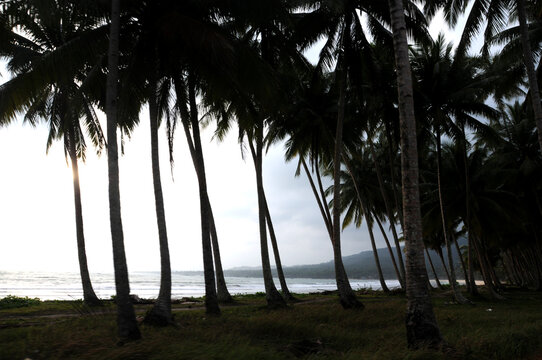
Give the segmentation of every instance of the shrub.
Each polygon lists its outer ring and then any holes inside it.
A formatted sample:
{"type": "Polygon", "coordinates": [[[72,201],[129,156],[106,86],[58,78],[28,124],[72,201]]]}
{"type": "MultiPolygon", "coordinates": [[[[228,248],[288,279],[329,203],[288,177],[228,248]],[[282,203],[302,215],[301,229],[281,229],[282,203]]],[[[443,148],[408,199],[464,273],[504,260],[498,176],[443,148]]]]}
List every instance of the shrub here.
{"type": "Polygon", "coordinates": [[[0,309],[8,309],[26,307],[34,305],[38,305],[42,302],[39,298],[19,297],[18,296],[8,295],[0,300],[0,309]]]}

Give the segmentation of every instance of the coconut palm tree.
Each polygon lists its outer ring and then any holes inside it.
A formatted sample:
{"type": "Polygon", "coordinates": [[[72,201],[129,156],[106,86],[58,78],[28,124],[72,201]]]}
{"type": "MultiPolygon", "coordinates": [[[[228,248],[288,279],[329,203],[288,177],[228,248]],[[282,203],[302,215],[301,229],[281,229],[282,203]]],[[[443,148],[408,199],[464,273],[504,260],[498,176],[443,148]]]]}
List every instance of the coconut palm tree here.
{"type": "Polygon", "coordinates": [[[106,103],[107,127],[107,143],[109,186],[110,222],[113,248],[113,258],[115,274],[118,334],[121,339],[132,340],[140,339],[141,335],[136,321],[134,308],[131,300],[122,224],[120,199],[118,156],[117,135],[118,113],[117,105],[118,99],[120,18],[120,0],[112,0],[108,60],[106,103]]]}
{"type": "MultiPolygon", "coordinates": [[[[462,36],[457,48],[457,54],[464,55],[468,50],[475,36],[483,29],[486,43],[482,50],[485,54],[489,54],[489,45],[493,44],[492,40],[497,37],[498,33],[503,30],[509,20],[511,14],[516,15],[519,22],[519,38],[521,43],[523,62],[526,69],[532,108],[538,133],[539,144],[542,151],[542,106],[530,38],[528,19],[535,16],[534,3],[523,0],[516,0],[512,1],[506,0],[477,0],[473,2],[467,17],[462,36]]],[[[446,19],[450,25],[454,26],[460,15],[464,13],[470,2],[464,0],[452,2],[439,0],[437,1],[427,1],[425,9],[427,14],[434,15],[439,8],[444,8],[446,19]]]]}
{"type": "Polygon", "coordinates": [[[406,319],[407,337],[408,346],[414,348],[423,345],[440,346],[443,342],[435,317],[427,285],[428,281],[423,252],[423,245],[418,176],[418,157],[416,133],[416,121],[414,113],[412,78],[409,59],[405,17],[405,11],[401,0],[389,0],[390,16],[392,28],[397,76],[401,141],[401,170],[403,188],[402,195],[403,199],[404,233],[406,248],[406,289],[408,302],[406,319]]]}
{"type": "Polygon", "coordinates": [[[419,46],[412,51],[412,67],[416,82],[418,115],[429,123],[435,134],[436,152],[437,188],[440,207],[442,234],[447,249],[448,259],[450,266],[451,285],[457,302],[464,304],[470,302],[463,297],[455,283],[455,270],[453,264],[450,235],[452,231],[448,227],[450,223],[446,221],[445,202],[442,196],[442,184],[441,169],[442,165],[441,142],[443,133],[462,141],[467,141],[463,137],[463,129],[467,126],[475,131],[488,133],[491,129],[476,118],[482,116],[489,119],[494,119],[498,117],[499,112],[484,103],[493,88],[490,85],[488,73],[484,73],[481,58],[464,56],[453,56],[451,44],[446,44],[442,34],[431,43],[419,46]]]}
{"type": "Polygon", "coordinates": [[[78,164],[78,160],[85,158],[86,145],[82,122],[94,145],[100,153],[105,141],[101,128],[88,93],[89,84],[96,80],[91,76],[87,76],[87,70],[97,63],[100,57],[92,51],[105,44],[105,28],[100,28],[96,18],[84,12],[84,8],[78,7],[71,1],[62,1],[47,5],[38,1],[29,2],[11,2],[5,6],[3,16],[9,17],[10,26],[22,30],[17,32],[6,32],[3,37],[7,41],[4,54],[9,57],[8,67],[15,77],[0,87],[0,110],[3,119],[9,120],[20,112],[24,113],[24,120],[36,125],[41,118],[46,121],[49,127],[49,135],[47,141],[47,151],[55,140],[63,140],[66,157],[70,159],[72,169],[75,212],[77,247],[84,302],[90,305],[100,304],[91,284],[86,255],[78,164]],[[70,60],[69,68],[65,67],[66,63],[60,60],[76,52],[83,52],[70,60]],[[85,50],[87,42],[93,35],[96,47],[85,50]],[[49,76],[42,76],[45,71],[49,76]]]}

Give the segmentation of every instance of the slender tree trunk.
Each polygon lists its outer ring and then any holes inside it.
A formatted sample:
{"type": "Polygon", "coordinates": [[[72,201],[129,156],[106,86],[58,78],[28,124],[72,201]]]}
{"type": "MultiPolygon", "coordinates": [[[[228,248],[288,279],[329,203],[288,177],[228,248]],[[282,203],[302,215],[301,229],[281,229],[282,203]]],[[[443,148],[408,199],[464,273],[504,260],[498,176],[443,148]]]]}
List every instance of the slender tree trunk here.
{"type": "MultiPolygon", "coordinates": [[[[341,248],[341,228],[340,215],[342,207],[340,199],[340,171],[342,154],[343,150],[342,137],[345,108],[346,98],[346,82],[347,78],[345,65],[341,58],[339,58],[336,72],[338,76],[339,88],[338,115],[336,129],[333,170],[334,177],[333,208],[333,220],[332,224],[333,234],[332,240],[336,278],[340,301],[343,308],[358,308],[363,306],[357,299],[349,283],[342,259],[341,248]]],[[[349,22],[347,21],[346,29],[343,35],[345,39],[349,38],[349,22]]]]}
{"type": "Polygon", "coordinates": [[[436,271],[429,252],[426,247],[425,250],[425,251],[430,264],[430,266],[434,275],[435,280],[437,285],[440,290],[444,289],[443,288],[442,284],[441,284],[436,271]]]}
{"type": "Polygon", "coordinates": [[[421,346],[440,346],[443,342],[435,317],[429,291],[427,284],[428,280],[423,251],[422,227],[418,178],[418,159],[412,83],[408,52],[408,48],[403,4],[402,0],[389,0],[391,22],[397,72],[401,141],[402,186],[403,192],[404,236],[406,245],[406,289],[408,302],[406,319],[407,339],[408,347],[417,348],[421,346]]]}
{"type": "MultiPolygon", "coordinates": [[[[216,276],[217,294],[217,298],[220,303],[225,303],[234,302],[227,288],[220,255],[217,231],[211,204],[207,192],[207,201],[208,207],[210,236],[216,276]]],[[[198,179],[200,179],[201,174],[205,172],[204,163],[202,169],[198,159],[204,159],[203,152],[201,146],[199,150],[195,147],[193,138],[197,135],[199,144],[201,144],[201,139],[198,126],[197,132],[192,135],[188,124],[192,120],[188,119],[183,119],[182,123],[195,171],[198,179]]],[[[180,92],[182,90],[176,89],[180,92]]]]}
{"type": "Polygon", "coordinates": [[[210,211],[203,156],[199,132],[199,118],[197,110],[195,80],[191,73],[188,77],[188,86],[190,109],[190,117],[192,129],[194,134],[193,138],[197,165],[198,169],[197,173],[200,199],[201,223],[202,244],[205,287],[205,299],[206,313],[210,314],[219,315],[220,311],[216,289],[215,275],[213,264],[213,256],[211,240],[211,230],[210,219],[211,215],[210,211]]]}
{"type": "Polygon", "coordinates": [[[391,209],[390,203],[384,187],[384,183],[380,169],[380,167],[377,161],[373,143],[370,138],[368,141],[376,172],[380,190],[382,198],[383,198],[387,215],[390,223],[390,226],[395,244],[399,265],[400,272],[401,276],[400,282],[403,283],[404,282],[405,272],[401,248],[399,242],[399,238],[395,226],[395,217],[391,209]]]}
{"type": "Polygon", "coordinates": [[[106,109],[107,117],[107,136],[108,140],[107,149],[108,157],[110,224],[111,230],[116,290],[117,318],[118,336],[124,340],[135,340],[141,337],[137,324],[134,308],[131,300],[127,265],[125,253],[121,214],[117,138],[117,93],[119,46],[120,22],[120,0],[112,0],[111,26],[110,30],[108,60],[107,89],[106,99],[107,103],[106,109]]]}
{"type": "Polygon", "coordinates": [[[233,302],[233,299],[228,291],[222,266],[217,232],[214,217],[209,199],[207,199],[208,203],[210,225],[212,246],[215,268],[217,284],[217,298],[220,303],[229,303],[233,302]]]}
{"type": "Polygon", "coordinates": [[[366,216],[368,229],[369,231],[370,239],[376,266],[377,268],[379,279],[382,289],[385,293],[389,293],[389,288],[387,287],[381,266],[378,253],[378,248],[377,250],[373,232],[373,226],[372,221],[369,221],[369,216],[366,216]]]}
{"type": "Polygon", "coordinates": [[[521,33],[521,39],[524,61],[527,71],[529,83],[529,88],[535,121],[538,133],[539,146],[542,152],[542,107],[538,83],[531,50],[525,4],[525,0],[517,0],[517,12],[521,33]]]}
{"type": "Polygon", "coordinates": [[[390,258],[394,267],[395,272],[398,280],[400,283],[401,289],[405,290],[404,280],[402,280],[400,274],[390,243],[388,237],[382,224],[380,220],[375,215],[375,219],[377,223],[385,241],[390,255],[390,258]]]}
{"type": "Polygon", "coordinates": [[[361,211],[365,216],[370,236],[371,246],[372,244],[373,253],[378,274],[382,289],[385,292],[390,292],[385,282],[377,250],[372,225],[373,227],[373,221],[371,216],[370,211],[365,205],[362,198],[361,193],[351,167],[349,158],[345,154],[342,150],[342,158],[345,165],[354,185],[355,190],[361,211]]]}
{"type": "Polygon", "coordinates": [[[455,245],[455,247],[459,257],[463,273],[464,274],[465,284],[467,287],[467,291],[469,288],[469,280],[466,266],[461,252],[460,248],[458,244],[458,240],[456,239],[455,238],[453,242],[455,245]]]}
{"type": "Polygon", "coordinates": [[[467,141],[464,126],[463,124],[461,128],[462,132],[462,137],[463,157],[465,180],[465,196],[466,216],[464,219],[464,223],[467,230],[468,250],[468,260],[468,269],[467,288],[469,293],[473,296],[478,296],[478,290],[476,286],[474,275],[473,262],[473,258],[471,236],[471,230],[470,223],[471,219],[470,214],[470,179],[468,163],[467,145],[467,141]]]}
{"type": "Polygon", "coordinates": [[[327,218],[329,219],[329,224],[331,232],[332,235],[333,233],[333,221],[328,203],[327,203],[325,194],[320,173],[319,164],[319,160],[317,157],[315,167],[315,172],[319,188],[321,198],[322,198],[324,210],[325,210],[327,218]]]}
{"type": "Polygon", "coordinates": [[[69,152],[72,168],[73,179],[74,201],[75,208],[76,228],[77,247],[81,280],[82,280],[83,296],[84,301],[87,305],[94,306],[101,305],[101,302],[96,295],[93,289],[88,268],[85,244],[83,221],[80,187],[79,178],[78,163],[75,142],[75,132],[72,126],[69,130],[69,152]]]}
{"type": "Polygon", "coordinates": [[[269,307],[282,307],[286,306],[285,301],[277,290],[274,283],[271,270],[267,240],[266,223],[265,198],[263,184],[263,171],[262,166],[263,160],[263,156],[262,152],[263,148],[263,134],[262,123],[260,123],[260,128],[256,129],[256,149],[249,138],[251,153],[254,160],[256,173],[258,200],[260,236],[260,242],[262,263],[262,267],[267,303],[269,307]]]}
{"type": "Polygon", "coordinates": [[[445,271],[449,284],[451,284],[451,279],[449,271],[443,256],[442,247],[441,249],[440,247],[436,249],[436,251],[441,261],[442,266],[445,271]]]}
{"type": "MultiPolygon", "coordinates": [[[[323,199],[321,200],[312,178],[304,160],[302,158],[302,163],[312,188],[326,226],[330,240],[333,247],[333,236],[332,221],[330,217],[328,217],[329,212],[329,208],[325,200],[325,196],[322,189],[317,164],[316,168],[316,172],[319,182],[323,199]]],[[[338,283],[341,282],[342,286],[351,289],[345,292],[353,292],[350,286],[344,266],[342,261],[342,257],[336,257],[334,252],[334,261],[335,267],[336,279],[339,278],[338,283]]],[[[362,304],[358,302],[355,306],[357,307],[362,304]]]]}
{"type": "Polygon", "coordinates": [[[440,128],[437,124],[437,177],[439,201],[443,233],[448,259],[449,268],[450,273],[449,274],[450,285],[453,291],[455,300],[460,304],[467,304],[471,302],[464,297],[461,293],[456,280],[455,270],[453,261],[453,257],[451,249],[450,241],[448,237],[448,229],[446,222],[442,192],[442,186],[441,171],[442,165],[440,128]]]}
{"type": "Polygon", "coordinates": [[[497,300],[504,300],[505,298],[498,294],[492,281],[491,276],[489,273],[484,254],[480,244],[477,239],[473,238],[474,251],[475,251],[477,255],[482,276],[485,285],[491,297],[497,300]]]}
{"type": "MultiPolygon", "coordinates": [[[[310,184],[317,202],[328,233],[330,239],[332,239],[332,230],[331,219],[327,215],[315,185],[309,170],[303,157],[300,155],[300,160],[310,184]]],[[[325,197],[322,201],[325,202],[325,197]]]]}
{"type": "Polygon", "coordinates": [[[264,191],[264,202],[266,214],[266,219],[270,237],[271,242],[273,250],[277,273],[281,287],[282,293],[286,301],[296,301],[295,297],[291,294],[287,286],[283,270],[279,251],[276,237],[266,197],[264,191]]]}
{"type": "Polygon", "coordinates": [[[160,326],[166,326],[173,323],[171,308],[171,289],[172,285],[169,249],[163,195],[161,181],[159,157],[159,144],[158,137],[159,115],[157,99],[157,80],[155,75],[151,80],[151,86],[149,100],[149,109],[151,144],[152,173],[154,190],[155,206],[159,240],[161,271],[160,289],[158,297],[154,305],[146,315],[144,321],[150,324],[160,326]]]}
{"type": "Polygon", "coordinates": [[[469,291],[472,296],[476,296],[479,295],[474,274],[474,252],[473,254],[474,248],[473,241],[470,230],[468,232],[468,266],[469,278],[470,284],[469,291]]]}
{"type": "Polygon", "coordinates": [[[404,219],[401,205],[399,201],[398,188],[395,176],[394,161],[395,159],[393,155],[393,149],[397,150],[396,149],[396,143],[393,139],[389,126],[388,122],[384,122],[386,134],[388,141],[388,154],[389,162],[390,178],[394,200],[395,208],[396,209],[401,227],[401,229],[404,229],[404,219]]]}

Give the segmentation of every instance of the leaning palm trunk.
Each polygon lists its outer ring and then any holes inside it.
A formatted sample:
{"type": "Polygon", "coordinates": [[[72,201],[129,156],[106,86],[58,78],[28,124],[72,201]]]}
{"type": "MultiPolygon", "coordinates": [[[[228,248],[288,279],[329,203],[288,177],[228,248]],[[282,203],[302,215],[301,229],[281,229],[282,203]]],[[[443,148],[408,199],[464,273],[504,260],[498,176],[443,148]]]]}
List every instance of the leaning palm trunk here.
{"type": "Polygon", "coordinates": [[[281,287],[282,292],[284,297],[286,301],[296,301],[295,297],[291,294],[287,286],[283,270],[279,251],[276,237],[273,224],[271,218],[266,197],[264,192],[264,199],[266,215],[266,219],[273,251],[276,267],[277,273],[281,287]]]}
{"type": "Polygon", "coordinates": [[[378,254],[374,237],[373,228],[373,221],[369,212],[369,209],[367,208],[362,200],[361,194],[356,180],[353,174],[349,159],[344,153],[342,157],[345,164],[348,172],[352,180],[361,211],[365,215],[366,221],[368,227],[373,254],[382,289],[385,292],[390,292],[385,282],[378,254]]]}
{"type": "Polygon", "coordinates": [[[120,0],[112,0],[111,24],[109,42],[106,103],[107,121],[107,134],[108,142],[107,146],[108,160],[109,194],[110,222],[112,241],[116,290],[117,320],[118,334],[121,339],[130,340],[135,340],[141,337],[137,324],[134,308],[131,300],[127,265],[125,253],[120,202],[118,155],[117,138],[117,95],[120,19],[120,0]]]}
{"type": "Polygon", "coordinates": [[[406,246],[406,289],[408,302],[406,319],[407,343],[409,347],[414,348],[421,346],[440,346],[443,342],[434,314],[429,291],[427,285],[428,281],[423,252],[422,227],[418,178],[418,159],[412,83],[409,60],[404,9],[402,0],[389,0],[391,22],[397,74],[401,141],[401,157],[403,197],[404,235],[406,246]]]}
{"type": "Polygon", "coordinates": [[[524,61],[527,71],[529,83],[529,88],[535,121],[538,133],[538,138],[541,151],[542,149],[542,106],[536,73],[530,45],[528,26],[526,17],[525,0],[517,0],[517,11],[521,33],[521,39],[524,61]]]}
{"type": "Polygon", "coordinates": [[[160,173],[159,158],[158,128],[159,120],[157,98],[157,86],[156,79],[152,79],[151,84],[149,103],[149,109],[151,141],[151,157],[155,205],[159,242],[161,266],[161,275],[159,295],[154,305],[145,317],[145,322],[151,324],[161,326],[165,326],[173,322],[171,310],[171,289],[172,285],[171,274],[170,259],[167,232],[163,196],[160,173]]]}
{"type": "Polygon", "coordinates": [[[81,197],[80,189],[78,165],[75,143],[75,134],[73,127],[70,127],[69,134],[69,152],[72,168],[73,179],[74,199],[76,224],[77,249],[78,253],[79,265],[83,291],[83,297],[84,301],[87,305],[96,306],[101,304],[101,302],[96,295],[92,286],[88,268],[85,246],[81,197]]]}
{"type": "Polygon", "coordinates": [[[259,217],[260,243],[262,263],[262,269],[267,303],[269,307],[284,307],[286,304],[283,298],[277,290],[274,283],[271,270],[268,247],[267,240],[266,223],[265,198],[263,184],[263,168],[262,170],[263,156],[262,152],[263,146],[263,134],[262,123],[260,123],[260,127],[256,129],[256,149],[252,143],[252,139],[249,139],[249,144],[255,167],[257,186],[259,217]]]}
{"type": "Polygon", "coordinates": [[[370,217],[366,215],[368,229],[369,231],[370,239],[374,257],[377,270],[382,289],[386,294],[390,291],[386,284],[383,274],[380,262],[378,252],[378,248],[377,250],[373,231],[373,225],[371,220],[370,222],[370,217]]]}
{"type": "MultiPolygon", "coordinates": [[[[390,257],[393,266],[398,280],[401,278],[401,275],[396,262],[388,237],[380,220],[375,215],[375,219],[386,243],[390,257]]],[[[406,289],[405,288],[404,282],[400,281],[400,285],[402,290],[406,289]]]]}
{"type": "Polygon", "coordinates": [[[437,180],[439,200],[441,218],[443,234],[447,251],[448,262],[449,266],[449,278],[450,284],[452,288],[455,300],[460,304],[467,304],[472,303],[462,295],[457,284],[455,271],[453,262],[453,258],[446,223],[442,190],[441,167],[442,167],[441,150],[441,143],[440,128],[437,124],[437,180]]]}
{"type": "Polygon", "coordinates": [[[441,284],[436,271],[429,252],[426,247],[425,250],[431,268],[434,275],[435,281],[437,285],[438,288],[442,290],[443,288],[442,284],[441,284]]]}
{"type": "Polygon", "coordinates": [[[332,239],[332,228],[331,221],[330,217],[328,217],[326,209],[324,209],[325,205],[327,208],[327,203],[325,202],[325,198],[321,199],[313,180],[311,174],[303,157],[304,156],[300,156],[300,160],[307,177],[310,183],[314,195],[318,205],[324,222],[330,239],[332,239]]]}
{"type": "Polygon", "coordinates": [[[474,247],[474,251],[477,256],[483,280],[486,287],[491,297],[497,300],[504,300],[505,298],[499,294],[496,289],[490,274],[489,270],[489,266],[486,261],[486,257],[484,256],[483,251],[481,244],[477,238],[473,236],[472,240],[472,244],[474,247]]]}
{"type": "Polygon", "coordinates": [[[208,205],[211,236],[214,263],[215,267],[216,278],[217,284],[217,298],[220,303],[229,303],[234,301],[230,294],[227,288],[221,261],[217,232],[211,205],[209,199],[207,198],[208,205]]]}
{"type": "Polygon", "coordinates": [[[205,287],[205,299],[206,313],[220,315],[220,310],[217,297],[215,277],[213,265],[213,257],[211,241],[210,206],[208,196],[203,155],[199,132],[199,127],[194,78],[189,74],[189,86],[190,118],[192,129],[194,136],[193,138],[196,157],[196,161],[198,169],[197,173],[200,199],[201,222],[203,258],[205,287]]]}
{"type": "Polygon", "coordinates": [[[462,270],[464,275],[465,283],[467,287],[467,290],[469,290],[469,285],[470,281],[469,280],[466,266],[459,246],[457,238],[456,238],[452,240],[454,241],[453,242],[457,252],[460,260],[462,270]]]}
{"type": "Polygon", "coordinates": [[[467,154],[467,143],[464,125],[461,128],[462,132],[462,136],[461,140],[463,156],[463,162],[465,178],[465,206],[466,214],[464,221],[467,231],[467,244],[468,248],[467,257],[468,272],[467,283],[467,288],[470,295],[477,296],[478,292],[474,276],[473,255],[473,248],[471,236],[470,217],[471,206],[470,205],[470,179],[467,154]]]}
{"type": "MultiPolygon", "coordinates": [[[[343,264],[341,250],[341,230],[340,215],[341,211],[340,190],[340,174],[341,160],[343,152],[342,136],[345,111],[347,76],[344,61],[339,57],[337,68],[339,87],[338,113],[336,129],[333,168],[333,175],[334,179],[332,229],[332,241],[334,256],[335,273],[340,301],[343,308],[359,308],[364,306],[357,299],[351,287],[343,264]]],[[[344,40],[349,37],[349,20],[345,28],[344,40]]]]}
{"type": "Polygon", "coordinates": [[[402,288],[404,285],[405,271],[401,248],[399,242],[399,238],[395,226],[396,225],[394,213],[392,212],[388,197],[384,188],[384,184],[383,179],[377,159],[373,144],[371,139],[368,139],[369,146],[373,160],[378,181],[379,185],[380,192],[385,205],[386,212],[388,217],[390,226],[396,249],[399,264],[400,274],[399,280],[402,288]]]}
{"type": "Polygon", "coordinates": [[[441,246],[440,248],[439,246],[435,251],[436,251],[441,261],[442,266],[445,272],[449,283],[451,283],[451,279],[450,274],[448,270],[448,268],[444,259],[444,258],[441,246]]]}

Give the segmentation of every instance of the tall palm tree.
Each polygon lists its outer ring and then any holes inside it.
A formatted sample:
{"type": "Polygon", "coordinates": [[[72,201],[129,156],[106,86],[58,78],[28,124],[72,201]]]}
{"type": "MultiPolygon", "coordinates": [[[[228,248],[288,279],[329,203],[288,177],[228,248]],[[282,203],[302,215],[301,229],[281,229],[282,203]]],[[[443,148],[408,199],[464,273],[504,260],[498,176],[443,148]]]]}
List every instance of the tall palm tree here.
{"type": "Polygon", "coordinates": [[[110,222],[113,250],[113,258],[115,274],[118,334],[121,339],[132,340],[140,339],[141,335],[136,321],[134,308],[131,300],[122,224],[120,197],[118,157],[117,135],[118,113],[117,109],[118,95],[118,89],[120,22],[120,0],[112,0],[111,11],[111,19],[108,58],[107,88],[106,97],[108,170],[109,178],[109,192],[110,222]]]}
{"type": "Polygon", "coordinates": [[[227,288],[221,262],[217,231],[207,190],[203,152],[201,144],[199,118],[196,100],[196,84],[194,74],[189,74],[189,81],[184,81],[177,79],[176,83],[177,103],[177,107],[181,115],[182,123],[190,152],[198,180],[198,184],[201,184],[202,197],[206,197],[207,206],[202,206],[202,216],[206,216],[209,223],[208,227],[202,227],[202,231],[209,231],[215,267],[216,279],[216,290],[217,300],[222,303],[232,302],[233,300],[227,288]],[[192,88],[186,89],[188,87],[192,88]]]}
{"type": "Polygon", "coordinates": [[[48,5],[38,1],[12,2],[6,5],[3,16],[9,17],[10,26],[20,28],[22,32],[12,32],[7,29],[2,37],[7,41],[3,50],[10,59],[8,65],[15,77],[0,87],[0,111],[5,119],[9,119],[19,112],[24,112],[26,120],[35,126],[40,119],[46,120],[49,127],[47,151],[55,140],[63,139],[66,157],[69,157],[72,166],[77,246],[84,301],[91,306],[101,304],[91,284],[86,255],[78,164],[78,159],[85,159],[86,144],[81,119],[99,153],[105,141],[102,131],[88,94],[89,83],[95,80],[87,76],[85,70],[92,66],[99,58],[93,49],[84,51],[88,40],[93,36],[97,46],[104,45],[105,33],[94,17],[85,13],[83,9],[68,1],[63,1],[48,5]],[[52,63],[62,58],[79,51],[84,53],[71,59],[70,67],[64,67],[65,62],[52,63]],[[44,71],[48,72],[49,76],[41,77],[44,71]]]}
{"type": "MultiPolygon", "coordinates": [[[[512,14],[516,15],[519,22],[519,38],[521,43],[523,62],[526,69],[532,108],[538,133],[539,145],[542,151],[542,107],[538,83],[530,40],[528,17],[533,17],[534,9],[533,3],[522,0],[474,0],[468,14],[462,36],[457,48],[457,53],[463,56],[467,52],[475,36],[483,29],[486,43],[482,49],[485,54],[489,54],[489,46],[506,25],[512,14]]],[[[442,0],[436,1],[427,1],[425,9],[428,15],[434,15],[439,8],[444,8],[446,19],[451,26],[455,25],[460,15],[464,13],[470,2],[465,0],[450,2],[442,0]]]]}
{"type": "Polygon", "coordinates": [[[415,348],[423,345],[440,346],[443,342],[435,317],[427,285],[428,281],[423,252],[422,228],[418,176],[418,157],[413,95],[412,78],[409,60],[405,16],[405,12],[402,0],[389,0],[390,16],[392,28],[397,74],[401,142],[401,158],[403,198],[404,234],[406,249],[406,289],[408,302],[406,319],[407,339],[408,346],[415,348]]]}
{"type": "Polygon", "coordinates": [[[479,57],[461,56],[453,55],[451,44],[446,44],[442,33],[437,39],[430,43],[419,46],[412,51],[412,67],[416,82],[418,115],[431,126],[435,134],[437,187],[441,218],[442,234],[447,251],[450,267],[451,285],[457,302],[465,304],[469,302],[460,292],[455,282],[455,270],[453,264],[450,235],[453,231],[449,227],[451,223],[446,221],[445,204],[442,194],[442,180],[441,172],[442,162],[441,147],[442,136],[446,134],[461,141],[467,141],[463,136],[463,130],[466,126],[480,133],[489,133],[491,129],[476,118],[482,116],[489,119],[495,119],[500,113],[484,103],[491,90],[489,73],[483,72],[483,63],[479,57]]]}

